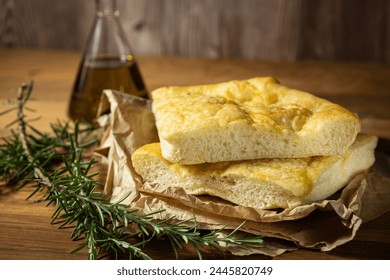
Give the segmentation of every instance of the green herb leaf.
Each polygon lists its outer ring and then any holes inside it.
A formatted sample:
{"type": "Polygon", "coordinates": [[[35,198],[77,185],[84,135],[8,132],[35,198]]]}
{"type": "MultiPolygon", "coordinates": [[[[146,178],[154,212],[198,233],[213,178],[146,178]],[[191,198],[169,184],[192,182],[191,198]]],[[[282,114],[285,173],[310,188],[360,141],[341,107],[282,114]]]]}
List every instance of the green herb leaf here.
{"type": "MultiPolygon", "coordinates": [[[[202,234],[195,219],[176,222],[174,217],[154,222],[153,216],[165,210],[140,216],[135,209],[121,203],[112,203],[97,190],[103,184],[95,179],[94,167],[97,161],[92,158],[84,160],[84,154],[99,142],[96,129],[92,124],[75,122],[57,122],[51,125],[52,133],[44,133],[33,127],[25,118],[24,112],[25,106],[31,95],[33,87],[33,82],[20,86],[17,99],[17,118],[12,124],[18,124],[18,132],[11,130],[11,136],[3,138],[0,147],[0,179],[21,188],[30,183],[35,183],[35,188],[29,197],[42,193],[41,198],[37,201],[47,201],[47,206],[55,204],[55,209],[52,216],[52,224],[58,224],[60,229],[67,228],[72,228],[71,239],[81,243],[71,253],[75,253],[87,247],[89,259],[97,259],[105,255],[117,257],[126,253],[130,258],[151,259],[142,248],[153,239],[165,237],[170,241],[174,254],[178,259],[180,249],[186,244],[192,245],[199,259],[202,259],[201,247],[206,246],[222,252],[226,246],[236,246],[249,250],[253,246],[261,246],[263,241],[259,236],[240,237],[238,234],[243,224],[226,235],[221,234],[225,227],[202,234]]],[[[12,108],[0,113],[0,116],[16,109],[12,108]]]]}

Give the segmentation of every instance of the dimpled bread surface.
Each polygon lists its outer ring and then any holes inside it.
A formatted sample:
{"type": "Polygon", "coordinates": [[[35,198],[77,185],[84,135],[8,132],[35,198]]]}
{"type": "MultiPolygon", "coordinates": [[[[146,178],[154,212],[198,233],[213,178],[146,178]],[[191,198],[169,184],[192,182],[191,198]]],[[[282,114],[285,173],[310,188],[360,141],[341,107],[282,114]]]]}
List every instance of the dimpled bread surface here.
{"type": "Polygon", "coordinates": [[[269,77],[263,77],[240,81],[233,81],[210,85],[160,88],[152,92],[153,103],[152,108],[156,118],[156,124],[160,140],[163,157],[171,162],[185,164],[193,164],[266,158],[298,158],[316,156],[341,155],[345,153],[350,145],[354,142],[360,130],[360,123],[357,117],[345,108],[305,92],[288,88],[281,85],[276,79],[269,77]]]}

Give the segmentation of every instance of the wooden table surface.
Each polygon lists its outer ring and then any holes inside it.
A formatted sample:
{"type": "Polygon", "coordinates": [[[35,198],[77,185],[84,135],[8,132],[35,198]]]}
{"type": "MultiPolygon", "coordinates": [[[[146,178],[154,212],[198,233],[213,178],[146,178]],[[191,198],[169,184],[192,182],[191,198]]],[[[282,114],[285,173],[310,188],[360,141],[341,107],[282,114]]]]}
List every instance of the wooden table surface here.
{"type": "MultiPolygon", "coordinates": [[[[244,79],[256,76],[274,76],[287,86],[311,92],[317,95],[338,103],[357,113],[361,117],[363,131],[390,140],[390,66],[383,64],[342,62],[263,62],[239,60],[212,60],[177,57],[138,57],[139,64],[149,91],[164,85],[188,85],[220,82],[235,79],[244,79]]],[[[34,79],[35,87],[30,106],[38,111],[38,115],[42,117],[35,125],[43,130],[48,130],[49,124],[58,119],[66,119],[67,104],[80,59],[80,53],[39,50],[0,50],[0,112],[6,110],[14,102],[19,84],[34,79]]],[[[59,230],[56,225],[50,225],[53,208],[25,199],[31,192],[30,188],[16,192],[0,185],[0,259],[87,259],[85,250],[74,254],[68,253],[78,245],[69,240],[70,230],[59,230]]],[[[314,250],[301,249],[280,255],[274,259],[390,259],[390,211],[380,217],[361,226],[355,239],[329,252],[321,252],[314,250]]],[[[167,255],[160,244],[156,243],[149,250],[154,258],[172,258],[172,255],[167,255]]],[[[0,117],[0,137],[10,132],[4,127],[16,117],[11,114],[0,117]]],[[[182,258],[197,258],[190,249],[184,251],[182,258]]],[[[269,259],[265,256],[253,255],[250,259],[269,259]]],[[[205,258],[220,258],[220,256],[209,253],[205,258]]]]}

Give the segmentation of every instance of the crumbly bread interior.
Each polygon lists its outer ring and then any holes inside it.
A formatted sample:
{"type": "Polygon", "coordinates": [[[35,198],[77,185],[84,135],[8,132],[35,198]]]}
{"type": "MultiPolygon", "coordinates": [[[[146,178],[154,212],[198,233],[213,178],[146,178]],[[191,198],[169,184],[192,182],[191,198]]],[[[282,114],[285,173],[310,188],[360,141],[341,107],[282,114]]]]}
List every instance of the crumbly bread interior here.
{"type": "Polygon", "coordinates": [[[377,141],[377,137],[365,135],[359,135],[356,140],[343,155],[310,157],[290,159],[266,159],[198,164],[199,165],[183,165],[169,162],[161,155],[161,148],[159,143],[148,144],[135,151],[132,156],[132,162],[137,173],[142,177],[145,182],[165,188],[183,188],[188,194],[199,195],[205,194],[216,196],[239,205],[261,209],[288,208],[324,199],[336,192],[347,184],[354,175],[367,169],[374,163],[374,151],[377,141]]]}
{"type": "Polygon", "coordinates": [[[340,155],[345,153],[350,145],[354,142],[360,129],[360,124],[358,118],[345,108],[307,93],[282,86],[276,79],[267,77],[238,81],[234,81],[212,85],[177,87],[166,87],[158,89],[152,92],[153,103],[152,108],[156,118],[156,124],[161,144],[163,157],[172,162],[184,164],[196,164],[210,162],[230,161],[267,158],[298,158],[316,156],[340,155]]]}

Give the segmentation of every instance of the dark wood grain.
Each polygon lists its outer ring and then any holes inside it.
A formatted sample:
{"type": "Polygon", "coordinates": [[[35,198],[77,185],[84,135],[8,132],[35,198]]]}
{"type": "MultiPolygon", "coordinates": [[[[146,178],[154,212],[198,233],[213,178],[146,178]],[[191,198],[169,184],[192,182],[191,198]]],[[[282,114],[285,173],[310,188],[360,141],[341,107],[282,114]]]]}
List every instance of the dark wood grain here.
{"type": "MultiPolygon", "coordinates": [[[[172,55],[214,58],[241,58],[276,61],[295,60],[354,60],[359,61],[390,62],[390,0],[384,0],[259,0],[202,0],[192,1],[170,0],[117,0],[124,29],[135,52],[140,55],[172,55]]],[[[80,50],[84,47],[94,16],[94,1],[8,0],[0,0],[0,47],[16,48],[21,47],[67,49],[80,50]]]]}
{"type": "MultiPolygon", "coordinates": [[[[57,225],[50,224],[54,207],[46,207],[44,203],[36,203],[33,199],[25,200],[32,190],[28,188],[18,192],[0,192],[0,206],[3,212],[0,216],[0,260],[54,260],[87,259],[88,255],[85,249],[73,254],[69,253],[81,243],[70,241],[71,229],[58,229],[57,225]]],[[[274,258],[279,260],[294,259],[324,259],[328,260],[357,259],[375,260],[382,259],[390,259],[390,242],[388,238],[390,231],[390,212],[374,220],[363,224],[359,230],[355,239],[328,252],[321,252],[317,250],[303,249],[285,253],[274,258]]],[[[169,241],[153,241],[145,250],[153,259],[175,259],[174,252],[170,250],[169,241]]],[[[260,255],[252,255],[244,257],[229,255],[224,256],[214,251],[203,248],[204,259],[271,259],[271,257],[260,255]]],[[[179,259],[197,259],[196,253],[188,246],[179,252],[179,259]]]]}
{"type": "MultiPolygon", "coordinates": [[[[263,62],[243,60],[217,59],[201,59],[178,57],[141,57],[139,59],[140,68],[144,75],[147,86],[150,90],[167,85],[189,85],[210,83],[261,76],[271,75],[276,77],[287,86],[311,92],[341,104],[357,112],[361,117],[363,132],[376,135],[390,140],[390,115],[389,111],[390,89],[390,65],[374,63],[316,62],[263,62]]],[[[50,124],[57,119],[66,119],[67,104],[81,54],[77,52],[30,50],[8,50],[0,49],[0,112],[10,108],[16,95],[18,85],[34,77],[35,89],[29,106],[37,111],[42,118],[34,124],[42,130],[48,130],[50,124]]],[[[25,200],[32,190],[27,189],[17,192],[0,185],[0,259],[87,259],[87,252],[83,250],[74,255],[69,253],[79,245],[70,240],[71,229],[59,230],[56,225],[50,225],[53,207],[47,207],[42,203],[35,203],[33,199],[25,200]]],[[[361,226],[354,240],[340,246],[329,252],[320,252],[316,250],[301,249],[280,255],[274,259],[390,259],[390,212],[361,226]]],[[[146,248],[152,257],[158,259],[174,258],[173,253],[168,250],[169,243],[157,242],[146,248]]],[[[14,115],[10,114],[0,117],[0,138],[10,132],[4,126],[14,120],[14,115]]],[[[197,256],[187,246],[180,255],[180,259],[193,259],[197,256]]],[[[205,259],[221,259],[221,255],[206,250],[205,259]]],[[[269,257],[261,255],[251,255],[247,259],[269,259],[269,257]]],[[[236,259],[243,258],[229,255],[228,258],[236,259]]]]}
{"type": "Polygon", "coordinates": [[[81,49],[85,43],[89,31],[92,24],[94,14],[94,5],[93,1],[87,1],[69,0],[65,1],[31,0],[22,1],[18,0],[0,0],[0,46],[11,48],[25,47],[34,48],[50,48],[81,49]]]}
{"type": "Polygon", "coordinates": [[[328,59],[385,61],[389,62],[388,51],[388,33],[390,2],[386,0],[369,1],[359,0],[322,0],[316,1],[302,0],[301,11],[301,24],[300,28],[302,40],[300,42],[297,55],[299,59],[310,59],[323,58],[328,59]]]}

